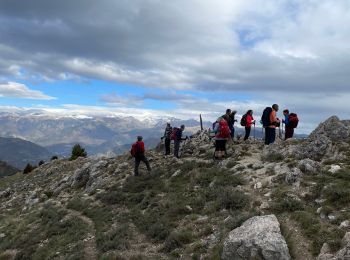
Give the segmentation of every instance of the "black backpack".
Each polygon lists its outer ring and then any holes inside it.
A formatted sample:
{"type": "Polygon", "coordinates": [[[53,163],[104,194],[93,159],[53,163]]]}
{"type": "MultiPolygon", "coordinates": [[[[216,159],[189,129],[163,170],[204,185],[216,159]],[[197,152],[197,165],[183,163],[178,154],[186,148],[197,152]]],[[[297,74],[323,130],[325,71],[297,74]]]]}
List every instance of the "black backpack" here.
{"type": "Polygon", "coordinates": [[[240,122],[241,126],[246,126],[247,124],[247,114],[244,114],[242,117],[240,122]]]}
{"type": "Polygon", "coordinates": [[[263,112],[261,119],[263,126],[263,127],[267,127],[271,125],[270,119],[270,115],[272,111],[272,108],[270,107],[266,107],[263,112]]]}

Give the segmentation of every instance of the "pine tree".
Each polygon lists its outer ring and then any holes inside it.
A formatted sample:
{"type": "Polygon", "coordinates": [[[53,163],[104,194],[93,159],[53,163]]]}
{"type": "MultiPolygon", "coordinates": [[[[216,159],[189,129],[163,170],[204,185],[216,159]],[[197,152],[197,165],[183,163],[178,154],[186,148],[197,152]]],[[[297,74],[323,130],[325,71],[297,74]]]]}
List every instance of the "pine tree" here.
{"type": "Polygon", "coordinates": [[[81,147],[80,144],[75,144],[77,145],[74,145],[72,149],[72,153],[70,159],[71,160],[75,160],[79,157],[86,157],[87,155],[87,153],[84,148],[81,147]]]}

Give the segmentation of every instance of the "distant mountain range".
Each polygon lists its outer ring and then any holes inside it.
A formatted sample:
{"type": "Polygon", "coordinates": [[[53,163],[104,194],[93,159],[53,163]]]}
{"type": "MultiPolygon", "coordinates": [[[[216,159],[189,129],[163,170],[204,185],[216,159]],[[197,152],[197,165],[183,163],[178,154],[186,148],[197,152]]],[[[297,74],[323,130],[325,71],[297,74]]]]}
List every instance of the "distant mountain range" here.
{"type": "Polygon", "coordinates": [[[5,162],[17,168],[22,169],[29,163],[35,165],[41,160],[48,160],[52,154],[46,149],[34,143],[17,138],[6,138],[0,137],[0,160],[5,162]]]}
{"type": "MultiPolygon", "coordinates": [[[[191,135],[200,129],[199,122],[193,119],[187,120],[182,120],[174,118],[145,118],[141,120],[133,117],[123,116],[106,117],[100,116],[88,117],[90,116],[59,116],[42,113],[37,111],[33,112],[22,112],[20,113],[0,112],[0,136],[14,139],[3,141],[0,153],[0,160],[3,160],[19,168],[23,168],[27,162],[36,163],[40,160],[48,159],[51,155],[65,156],[69,156],[72,148],[74,144],[79,143],[84,147],[89,155],[117,155],[129,150],[131,145],[135,140],[138,135],[143,135],[147,149],[153,148],[159,143],[160,138],[163,134],[166,123],[170,122],[172,126],[179,126],[183,124],[186,126],[184,135],[191,135]],[[26,140],[30,142],[22,141],[26,140]]],[[[256,127],[255,134],[255,138],[262,138],[263,136],[261,127],[256,127]]],[[[240,136],[244,135],[244,130],[240,127],[236,127],[236,135],[240,136]]],[[[204,128],[211,128],[211,122],[204,122],[204,128]]],[[[253,128],[250,136],[254,136],[253,128]]],[[[305,135],[295,137],[307,137],[305,135]]]]}
{"type": "Polygon", "coordinates": [[[3,177],[12,175],[18,172],[20,170],[12,166],[7,164],[6,162],[0,161],[0,178],[3,177]]]}
{"type": "MultiPolygon", "coordinates": [[[[55,116],[37,112],[33,113],[10,113],[6,112],[0,113],[0,136],[21,138],[37,144],[47,149],[46,153],[54,154],[60,156],[67,156],[71,153],[71,149],[74,144],[79,143],[85,148],[90,155],[107,154],[120,154],[128,150],[138,135],[143,135],[147,148],[153,148],[159,143],[161,135],[163,135],[166,122],[171,122],[172,126],[179,126],[182,124],[186,125],[185,134],[190,135],[200,129],[199,122],[195,120],[182,120],[174,118],[147,118],[140,120],[133,117],[121,116],[109,117],[97,116],[93,117],[83,116],[55,116]]],[[[204,122],[204,127],[209,128],[210,122],[204,122]]]]}

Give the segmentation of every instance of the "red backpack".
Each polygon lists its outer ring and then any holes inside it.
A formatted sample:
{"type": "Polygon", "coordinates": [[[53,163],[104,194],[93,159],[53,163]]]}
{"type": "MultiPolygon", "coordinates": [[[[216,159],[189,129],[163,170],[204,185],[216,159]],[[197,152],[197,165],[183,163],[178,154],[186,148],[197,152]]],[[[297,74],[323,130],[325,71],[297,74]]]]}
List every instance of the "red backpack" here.
{"type": "Polygon", "coordinates": [[[293,128],[297,128],[299,120],[297,114],[293,113],[291,113],[288,117],[288,126],[293,128]]]}
{"type": "Polygon", "coordinates": [[[171,140],[176,140],[177,138],[177,133],[179,130],[180,129],[176,127],[175,126],[172,130],[170,137],[171,140]]]}
{"type": "Polygon", "coordinates": [[[136,157],[135,156],[138,151],[138,143],[137,142],[133,144],[132,145],[130,152],[132,157],[136,157]]]}
{"type": "Polygon", "coordinates": [[[230,136],[230,130],[228,124],[226,120],[221,120],[219,123],[219,132],[217,136],[219,138],[229,138],[230,136]]]}

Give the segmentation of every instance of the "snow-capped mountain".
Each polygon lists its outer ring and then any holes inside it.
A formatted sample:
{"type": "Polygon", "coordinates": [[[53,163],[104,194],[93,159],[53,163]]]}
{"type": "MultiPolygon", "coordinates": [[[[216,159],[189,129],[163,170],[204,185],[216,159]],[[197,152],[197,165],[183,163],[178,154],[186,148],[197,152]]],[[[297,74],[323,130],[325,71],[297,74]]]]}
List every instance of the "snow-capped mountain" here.
{"type": "MultiPolygon", "coordinates": [[[[47,113],[38,109],[25,111],[5,112],[0,112],[0,136],[5,137],[15,137],[30,141],[47,148],[54,153],[60,155],[68,155],[72,146],[76,143],[79,143],[86,147],[89,154],[97,154],[111,152],[118,154],[127,150],[138,135],[142,135],[146,143],[149,147],[154,147],[158,142],[163,133],[167,121],[174,126],[179,126],[183,123],[186,127],[185,135],[189,135],[199,129],[199,122],[193,119],[187,120],[183,120],[172,117],[165,118],[151,117],[138,118],[126,115],[105,116],[75,115],[61,115],[58,113],[47,113]]],[[[205,126],[210,125],[207,122],[205,126]]]]}

